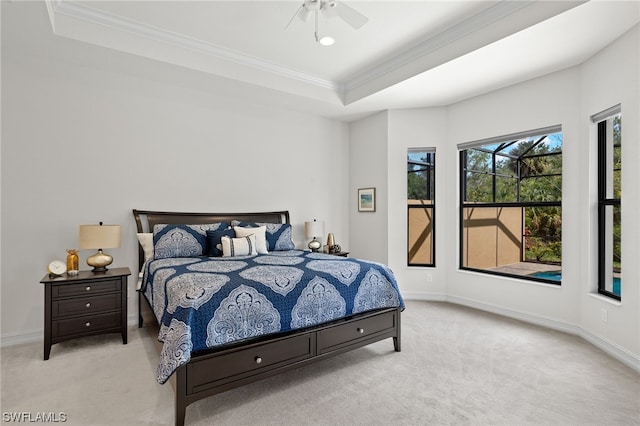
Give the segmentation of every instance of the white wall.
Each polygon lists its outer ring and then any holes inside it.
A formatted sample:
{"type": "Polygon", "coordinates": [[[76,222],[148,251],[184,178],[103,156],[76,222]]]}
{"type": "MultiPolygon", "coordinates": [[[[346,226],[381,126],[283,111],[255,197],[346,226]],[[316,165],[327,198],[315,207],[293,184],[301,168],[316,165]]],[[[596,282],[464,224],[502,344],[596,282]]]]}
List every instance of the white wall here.
{"type": "Polygon", "coordinates": [[[349,200],[349,249],[352,256],[384,263],[388,263],[388,245],[387,230],[389,225],[388,216],[388,167],[387,163],[388,117],[388,112],[382,112],[353,123],[350,127],[350,145],[349,156],[350,160],[349,183],[350,193],[349,200]],[[357,192],[359,188],[369,188],[374,187],[376,191],[376,212],[358,212],[357,192]]]}
{"type": "MultiPolygon", "coordinates": [[[[405,297],[423,298],[427,297],[432,300],[444,299],[446,291],[446,275],[455,262],[455,258],[447,254],[445,248],[451,236],[447,230],[455,225],[455,216],[440,210],[438,206],[445,206],[455,202],[455,192],[448,191],[446,187],[446,179],[441,179],[442,174],[438,165],[456,164],[455,153],[446,146],[446,108],[428,108],[424,109],[409,109],[389,111],[389,157],[388,161],[389,177],[389,228],[388,232],[389,250],[389,264],[400,283],[405,297]],[[407,190],[407,182],[406,165],[408,148],[436,147],[436,188],[435,192],[436,216],[435,244],[436,250],[436,268],[411,267],[407,266],[407,190]]],[[[443,173],[448,168],[444,166],[443,173]]]]}
{"type": "MultiPolygon", "coordinates": [[[[637,184],[640,180],[639,87],[640,68],[638,64],[639,39],[637,27],[581,65],[499,90],[442,108],[388,111],[388,167],[389,263],[396,275],[404,295],[413,298],[450,301],[492,311],[581,335],[628,364],[640,370],[640,294],[637,284],[640,280],[640,226],[636,217],[640,206],[640,191],[637,184]],[[459,185],[457,144],[557,124],[563,125],[563,278],[561,287],[459,270],[459,210],[458,191],[459,185]],[[595,142],[589,116],[621,102],[623,113],[623,302],[618,303],[593,294],[596,286],[595,210],[595,142]],[[436,146],[436,268],[406,268],[406,159],[407,147],[436,146]],[[601,321],[601,309],[607,310],[608,323],[601,321]],[[434,282],[426,282],[430,274],[434,282]]],[[[362,134],[366,134],[367,120],[352,124],[362,134]]],[[[361,229],[357,231],[370,236],[374,229],[361,229]]],[[[373,245],[382,244],[384,237],[378,236],[379,241],[369,241],[373,245]]],[[[352,241],[361,236],[352,229],[352,241]]],[[[384,123],[376,122],[375,128],[384,127],[384,123]]]]}
{"type": "MultiPolygon", "coordinates": [[[[570,325],[577,325],[579,316],[578,306],[581,234],[578,221],[571,218],[580,218],[579,199],[580,189],[583,185],[580,181],[580,148],[583,143],[580,128],[580,103],[579,68],[572,68],[449,106],[448,144],[450,149],[456,150],[456,144],[522,131],[560,124],[563,132],[563,224],[562,228],[563,244],[563,274],[562,287],[457,270],[450,275],[447,291],[449,296],[460,300],[506,308],[514,311],[551,319],[570,325]]],[[[458,164],[449,167],[439,166],[444,169],[447,191],[458,193],[458,164]]],[[[447,252],[458,258],[458,238],[448,240],[447,252]]],[[[458,202],[450,205],[450,214],[457,216],[458,202]]],[[[449,229],[451,235],[458,235],[458,220],[454,229],[449,229]]]]}
{"type": "MultiPolygon", "coordinates": [[[[189,86],[185,80],[192,78],[207,80],[194,73],[95,47],[51,35],[43,3],[3,2],[2,21],[2,257],[1,294],[2,344],[40,337],[43,329],[43,288],[40,283],[50,259],[66,257],[65,249],[77,247],[78,224],[103,222],[122,224],[122,248],[107,251],[114,256],[114,266],[129,266],[135,273],[138,253],[132,209],[228,212],[290,210],[295,240],[300,248],[306,245],[302,223],[315,217],[324,220],[327,228],[347,247],[348,159],[348,126],[343,123],[216,93],[206,87],[189,86]]],[[[134,278],[129,287],[129,317],[135,317],[134,278]]],[[[81,265],[92,252],[86,250],[81,251],[81,265]]]]}
{"type": "Polygon", "coordinates": [[[582,145],[580,163],[589,166],[580,168],[580,181],[589,182],[589,187],[581,190],[580,209],[590,214],[581,216],[582,222],[580,226],[584,232],[579,255],[589,267],[580,269],[580,322],[588,339],[602,338],[614,345],[623,353],[640,354],[640,264],[640,223],[638,219],[640,208],[640,128],[640,80],[639,49],[640,31],[637,26],[616,42],[586,62],[581,69],[581,82],[582,90],[581,119],[582,139],[589,142],[588,148],[582,145]],[[623,129],[622,168],[622,299],[620,304],[608,298],[595,295],[597,287],[597,258],[596,241],[597,219],[597,178],[595,125],[591,123],[589,117],[617,104],[621,104],[623,129]],[[606,310],[607,322],[601,320],[602,310],[606,310]]]}

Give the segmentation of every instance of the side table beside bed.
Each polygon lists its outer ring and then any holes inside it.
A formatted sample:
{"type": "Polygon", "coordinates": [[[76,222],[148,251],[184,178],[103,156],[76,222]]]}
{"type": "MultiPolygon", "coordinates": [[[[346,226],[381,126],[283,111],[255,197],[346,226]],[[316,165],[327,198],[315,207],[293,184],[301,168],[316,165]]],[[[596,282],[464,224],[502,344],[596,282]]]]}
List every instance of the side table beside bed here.
{"type": "Polygon", "coordinates": [[[44,360],[49,360],[52,344],[87,336],[109,333],[121,333],[123,344],[127,344],[127,285],[128,277],[131,273],[128,267],[123,268],[111,268],[104,272],[81,271],[76,275],[52,276],[48,274],[43,277],[40,283],[44,284],[44,360]]]}

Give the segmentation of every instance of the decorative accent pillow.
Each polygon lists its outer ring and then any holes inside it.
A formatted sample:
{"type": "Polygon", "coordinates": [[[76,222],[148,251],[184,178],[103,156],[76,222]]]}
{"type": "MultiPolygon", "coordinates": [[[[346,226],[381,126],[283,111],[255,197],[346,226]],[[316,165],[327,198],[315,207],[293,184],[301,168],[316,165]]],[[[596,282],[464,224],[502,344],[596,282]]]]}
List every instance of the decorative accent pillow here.
{"type": "Polygon", "coordinates": [[[232,238],[237,237],[235,232],[231,227],[226,229],[220,229],[213,231],[206,231],[207,239],[209,250],[209,255],[215,257],[219,257],[223,255],[223,252],[221,242],[221,237],[226,236],[232,238]]]}
{"type": "Polygon", "coordinates": [[[144,261],[146,262],[153,259],[154,257],[153,233],[137,233],[137,237],[140,244],[143,250],[144,254],[144,261]]]}
{"type": "Polygon", "coordinates": [[[295,249],[295,245],[292,240],[292,226],[289,224],[263,223],[252,223],[248,222],[232,221],[232,226],[253,227],[266,226],[266,233],[267,251],[276,251],[293,250],[295,249]]]}
{"type": "Polygon", "coordinates": [[[220,222],[221,223],[188,225],[182,224],[155,224],[153,231],[154,257],[156,259],[184,257],[199,257],[209,252],[206,235],[206,230],[214,230],[228,227],[228,223],[220,222]]]}
{"type": "Polygon", "coordinates": [[[244,256],[258,254],[256,250],[256,239],[254,234],[252,234],[247,236],[238,238],[231,238],[227,236],[221,237],[221,242],[223,253],[223,257],[244,256]]]}
{"type": "Polygon", "coordinates": [[[254,227],[241,227],[237,226],[233,228],[236,234],[236,237],[243,237],[251,235],[255,235],[256,250],[258,254],[267,254],[268,252],[265,234],[266,232],[266,226],[254,227]]]}

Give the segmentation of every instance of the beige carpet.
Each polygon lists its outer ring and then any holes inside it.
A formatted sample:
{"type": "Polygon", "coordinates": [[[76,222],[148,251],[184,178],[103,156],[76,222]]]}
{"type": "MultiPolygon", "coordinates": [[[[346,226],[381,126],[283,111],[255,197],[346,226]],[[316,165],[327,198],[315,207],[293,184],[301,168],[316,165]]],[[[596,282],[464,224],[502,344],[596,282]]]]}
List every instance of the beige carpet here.
{"type": "MultiPolygon", "coordinates": [[[[391,339],[272,378],[197,402],[187,408],[186,425],[456,425],[460,424],[479,425],[640,425],[640,375],[580,338],[474,310],[445,303],[409,301],[402,318],[402,353],[394,353],[391,339]]],[[[141,330],[131,326],[128,345],[122,345],[119,335],[100,336],[53,345],[50,361],[42,361],[42,345],[34,343],[1,349],[1,407],[4,422],[11,413],[29,413],[32,419],[40,413],[64,413],[67,425],[172,425],[174,417],[172,388],[156,384],[154,375],[157,357],[150,338],[141,330]]]]}

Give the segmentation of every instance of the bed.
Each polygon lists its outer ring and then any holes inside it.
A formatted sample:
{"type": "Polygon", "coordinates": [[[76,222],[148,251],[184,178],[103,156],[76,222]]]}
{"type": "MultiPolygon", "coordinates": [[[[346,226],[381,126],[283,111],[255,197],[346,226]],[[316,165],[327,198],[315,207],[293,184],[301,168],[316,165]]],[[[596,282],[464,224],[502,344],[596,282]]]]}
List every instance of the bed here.
{"type": "Polygon", "coordinates": [[[295,249],[292,239],[288,211],[234,214],[162,212],[133,209],[138,232],[140,279],[138,292],[139,326],[149,327],[158,338],[156,344],[160,357],[156,378],[159,383],[171,382],[175,391],[175,425],[184,426],[187,405],[196,401],[273,375],[391,337],[395,351],[401,351],[400,317],[404,304],[393,275],[387,267],[378,263],[295,249]]]}

